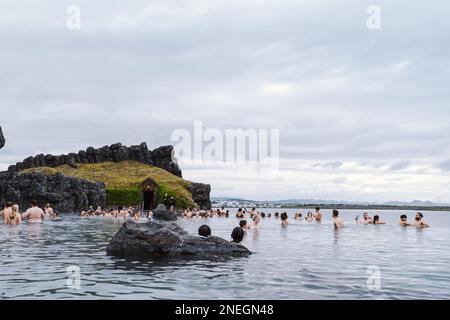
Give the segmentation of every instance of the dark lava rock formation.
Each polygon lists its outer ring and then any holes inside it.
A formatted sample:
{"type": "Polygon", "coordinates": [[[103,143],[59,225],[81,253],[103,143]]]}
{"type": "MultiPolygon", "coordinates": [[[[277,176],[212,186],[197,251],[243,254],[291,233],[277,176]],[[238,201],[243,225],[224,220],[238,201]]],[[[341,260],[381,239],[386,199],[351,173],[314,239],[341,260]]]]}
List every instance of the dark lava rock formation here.
{"type": "Polygon", "coordinates": [[[9,167],[7,171],[14,172],[19,172],[26,169],[37,167],[57,167],[66,164],[77,168],[77,164],[88,163],[117,162],[132,160],[159,167],[179,177],[183,177],[181,170],[173,157],[174,150],[172,146],[162,146],[150,151],[144,141],[142,144],[128,147],[124,146],[120,143],[116,143],[109,146],[105,146],[97,149],[89,146],[86,150],[81,150],[77,153],[70,153],[66,155],[60,155],[42,154],[35,156],[31,156],[22,161],[15,164],[9,167]]]}
{"type": "Polygon", "coordinates": [[[194,202],[198,204],[201,209],[211,209],[212,205],[210,200],[211,186],[208,184],[196,183],[192,183],[188,188],[192,195],[194,202]]]}
{"type": "Polygon", "coordinates": [[[47,175],[39,173],[0,172],[0,203],[7,201],[11,201],[18,204],[22,210],[28,208],[33,199],[37,200],[42,207],[47,203],[51,203],[54,208],[60,212],[74,212],[88,209],[91,204],[94,207],[106,205],[106,197],[105,184],[98,182],[93,182],[77,178],[66,176],[60,173],[52,175],[47,175]]]}
{"type": "Polygon", "coordinates": [[[124,223],[118,232],[113,238],[107,247],[107,253],[110,255],[127,258],[155,258],[166,257],[209,258],[233,256],[247,256],[252,253],[245,247],[239,244],[229,242],[224,239],[214,236],[204,238],[196,236],[191,236],[183,229],[174,222],[162,221],[157,220],[144,223],[137,223],[130,221],[124,223]]]}
{"type": "Polygon", "coordinates": [[[165,205],[160,204],[157,208],[152,211],[154,219],[164,221],[176,221],[177,219],[177,215],[172,211],[166,209],[165,205]]]}
{"type": "Polygon", "coordinates": [[[0,149],[3,148],[6,142],[6,141],[3,134],[2,129],[0,126],[0,149]]]}

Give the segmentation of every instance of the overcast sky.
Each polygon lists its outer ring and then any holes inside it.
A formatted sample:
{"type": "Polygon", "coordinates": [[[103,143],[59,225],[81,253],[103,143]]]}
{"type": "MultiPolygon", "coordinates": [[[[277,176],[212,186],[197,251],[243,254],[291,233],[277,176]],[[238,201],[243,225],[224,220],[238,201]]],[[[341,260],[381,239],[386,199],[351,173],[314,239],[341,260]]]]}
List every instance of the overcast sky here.
{"type": "Polygon", "coordinates": [[[192,130],[194,121],[202,121],[205,127],[224,131],[231,128],[280,129],[280,170],[266,170],[248,165],[240,168],[202,165],[181,165],[185,178],[212,184],[213,196],[232,196],[257,199],[310,198],[351,200],[355,201],[426,200],[450,203],[450,40],[450,4],[446,1],[434,1],[432,6],[423,1],[307,0],[113,1],[6,1],[0,0],[0,122],[8,143],[0,152],[0,170],[30,155],[41,153],[65,153],[92,146],[98,147],[120,141],[127,145],[148,141],[149,147],[172,144],[171,135],[176,128],[192,130]],[[381,30],[369,30],[366,25],[368,5],[377,4],[381,10],[381,30]],[[67,8],[73,4],[81,8],[81,29],[67,29],[67,8]]]}

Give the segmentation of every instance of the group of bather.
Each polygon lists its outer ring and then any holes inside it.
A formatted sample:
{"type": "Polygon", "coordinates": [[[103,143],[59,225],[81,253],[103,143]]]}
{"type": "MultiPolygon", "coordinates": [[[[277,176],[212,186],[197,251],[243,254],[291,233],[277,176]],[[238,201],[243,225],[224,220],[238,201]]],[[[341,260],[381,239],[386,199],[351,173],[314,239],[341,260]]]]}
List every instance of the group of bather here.
{"type": "Polygon", "coordinates": [[[58,219],[58,214],[48,203],[43,210],[38,206],[38,202],[35,200],[31,200],[31,206],[24,213],[20,213],[19,205],[13,203],[8,201],[4,204],[3,208],[0,212],[1,221],[5,224],[14,225],[20,224],[24,221],[28,221],[30,223],[39,223],[46,219],[51,219],[53,220],[58,219]]]}
{"type": "MultiPolygon", "coordinates": [[[[289,225],[289,217],[287,212],[282,212],[268,213],[260,212],[253,208],[247,211],[247,209],[239,208],[236,213],[236,218],[241,219],[250,218],[253,224],[247,224],[247,220],[242,220],[244,230],[245,229],[261,229],[261,220],[267,218],[272,218],[279,219],[282,226],[286,226],[289,225]]],[[[182,218],[207,218],[216,216],[219,217],[230,217],[230,212],[223,207],[215,210],[194,210],[186,209],[182,214],[182,218]]],[[[294,213],[294,219],[296,222],[300,222],[304,221],[310,223],[322,223],[323,215],[321,212],[320,207],[316,207],[314,213],[310,211],[305,216],[300,212],[294,213]]],[[[422,213],[418,212],[417,211],[414,222],[409,223],[407,215],[402,214],[400,217],[399,225],[407,227],[412,226],[419,228],[428,228],[429,226],[425,221],[422,213]]],[[[355,217],[356,224],[371,225],[382,225],[387,224],[382,221],[379,215],[375,215],[371,218],[366,211],[363,215],[362,219],[360,219],[359,215],[355,217]]],[[[336,229],[340,229],[344,227],[344,220],[339,215],[339,210],[333,210],[331,218],[336,229]]]]}
{"type": "MultiPolygon", "coordinates": [[[[3,223],[12,225],[19,224],[26,220],[31,223],[37,222],[41,222],[45,219],[58,219],[58,214],[48,203],[44,209],[39,208],[37,200],[31,200],[31,207],[21,214],[20,214],[18,205],[8,201],[0,212],[0,216],[3,223]]],[[[125,219],[130,218],[136,222],[151,220],[153,216],[152,211],[144,212],[132,207],[123,207],[121,206],[116,209],[107,209],[99,206],[96,210],[91,206],[88,210],[80,212],[80,216],[85,217],[109,217],[125,219]]],[[[273,217],[280,220],[280,224],[285,227],[289,225],[289,218],[287,212],[277,213],[268,213],[260,212],[253,208],[249,210],[239,208],[236,213],[236,218],[241,219],[239,227],[245,231],[247,229],[260,229],[262,219],[273,217]],[[252,223],[247,225],[247,217],[251,219],[252,223]]],[[[213,210],[186,209],[183,211],[176,211],[177,215],[182,218],[191,219],[195,218],[230,217],[230,212],[223,207],[219,209],[213,210]]],[[[295,213],[294,218],[296,222],[304,221],[310,223],[322,223],[323,215],[319,207],[315,207],[315,213],[309,212],[305,216],[300,212],[295,213]]],[[[429,226],[424,220],[423,213],[417,212],[412,223],[408,222],[408,215],[401,215],[399,224],[406,227],[411,226],[419,228],[428,228],[429,226]]],[[[375,215],[371,218],[366,211],[361,218],[356,215],[355,220],[357,224],[370,225],[382,225],[386,223],[381,220],[379,215],[375,215]]],[[[336,229],[340,229],[344,227],[344,221],[339,215],[339,210],[332,210],[332,220],[336,229]]]]}

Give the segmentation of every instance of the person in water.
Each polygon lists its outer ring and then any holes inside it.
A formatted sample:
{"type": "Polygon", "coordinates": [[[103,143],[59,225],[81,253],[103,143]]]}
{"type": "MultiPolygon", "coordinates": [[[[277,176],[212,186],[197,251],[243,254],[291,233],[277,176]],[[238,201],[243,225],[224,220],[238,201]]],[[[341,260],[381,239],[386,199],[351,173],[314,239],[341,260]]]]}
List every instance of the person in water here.
{"type": "Polygon", "coordinates": [[[245,215],[242,208],[239,208],[237,213],[236,214],[236,218],[237,218],[241,219],[245,217],[245,215]]]}
{"type": "Polygon", "coordinates": [[[407,215],[401,215],[400,217],[400,221],[399,225],[402,226],[409,227],[407,226],[412,226],[412,224],[408,223],[407,220],[407,215]]]}
{"type": "Polygon", "coordinates": [[[283,226],[287,226],[289,224],[288,220],[288,216],[286,212],[283,212],[280,217],[281,219],[281,225],[283,226]]]}
{"type": "Polygon", "coordinates": [[[19,213],[19,206],[17,205],[13,205],[10,214],[8,215],[5,223],[11,225],[17,225],[22,223],[22,219],[20,214],[19,213]]]}
{"type": "Polygon", "coordinates": [[[7,224],[7,217],[11,214],[13,205],[13,203],[9,201],[8,200],[5,204],[4,209],[0,212],[2,215],[2,219],[3,223],[7,224]]]}
{"type": "Polygon", "coordinates": [[[245,231],[249,229],[250,228],[247,223],[247,220],[242,220],[239,222],[239,226],[245,231]]]}
{"type": "Polygon", "coordinates": [[[244,231],[241,227],[235,227],[232,232],[231,234],[232,242],[235,243],[241,243],[244,237],[245,232],[244,231]]]}
{"type": "Polygon", "coordinates": [[[279,218],[279,213],[277,212],[274,213],[274,218],[277,219],[279,218]]]}
{"type": "Polygon", "coordinates": [[[312,222],[314,219],[313,213],[312,212],[308,212],[307,214],[306,221],[308,222],[312,222]]]}
{"type": "Polygon", "coordinates": [[[51,204],[47,203],[44,210],[45,216],[47,218],[49,218],[53,216],[53,210],[50,205],[51,204]]]}
{"type": "Polygon", "coordinates": [[[45,215],[44,211],[40,208],[39,209],[38,204],[36,200],[32,200],[31,203],[31,208],[29,208],[26,212],[22,214],[22,220],[28,220],[29,223],[41,222],[45,219],[45,215]]]}
{"type": "Polygon", "coordinates": [[[366,211],[363,215],[363,218],[360,223],[365,225],[372,224],[373,224],[373,220],[366,211]]]}
{"type": "Polygon", "coordinates": [[[316,207],[315,210],[316,213],[314,217],[317,223],[321,223],[322,221],[322,213],[320,211],[320,207],[316,207]]]}
{"type": "Polygon", "coordinates": [[[334,222],[334,226],[336,230],[340,229],[344,227],[344,223],[343,219],[339,217],[339,211],[337,210],[333,210],[332,214],[332,218],[334,222]]]}
{"type": "Polygon", "coordinates": [[[417,211],[414,224],[417,228],[427,228],[430,226],[424,221],[423,217],[424,218],[423,214],[417,211]]]}
{"type": "Polygon", "coordinates": [[[255,214],[253,220],[253,224],[251,228],[257,230],[261,229],[261,217],[260,219],[259,215],[255,214]]]}
{"type": "Polygon", "coordinates": [[[135,213],[133,219],[133,221],[137,222],[141,222],[141,212],[139,211],[135,213]]]}
{"type": "Polygon", "coordinates": [[[377,215],[375,215],[373,219],[373,222],[371,222],[375,225],[381,225],[386,224],[385,222],[381,221],[379,216],[377,215]]]}
{"type": "Polygon", "coordinates": [[[211,228],[207,225],[202,225],[198,230],[198,232],[199,236],[203,238],[207,238],[207,237],[211,236],[211,228]]]}

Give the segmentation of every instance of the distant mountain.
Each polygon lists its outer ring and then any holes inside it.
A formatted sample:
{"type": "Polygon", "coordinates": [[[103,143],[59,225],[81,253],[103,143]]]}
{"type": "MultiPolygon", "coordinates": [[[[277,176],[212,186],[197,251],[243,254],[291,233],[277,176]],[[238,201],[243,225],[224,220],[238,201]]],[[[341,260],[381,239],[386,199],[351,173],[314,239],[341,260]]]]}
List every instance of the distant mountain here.
{"type": "Polygon", "coordinates": [[[449,206],[449,204],[445,203],[437,203],[430,201],[415,200],[410,202],[398,201],[376,202],[361,202],[338,200],[311,199],[291,199],[269,200],[265,201],[257,200],[252,200],[239,198],[229,197],[213,197],[210,199],[214,202],[219,202],[224,201],[229,202],[233,201],[240,202],[265,203],[283,205],[314,205],[318,204],[327,205],[335,204],[344,205],[375,205],[398,206],[414,206],[418,207],[449,206]]]}

